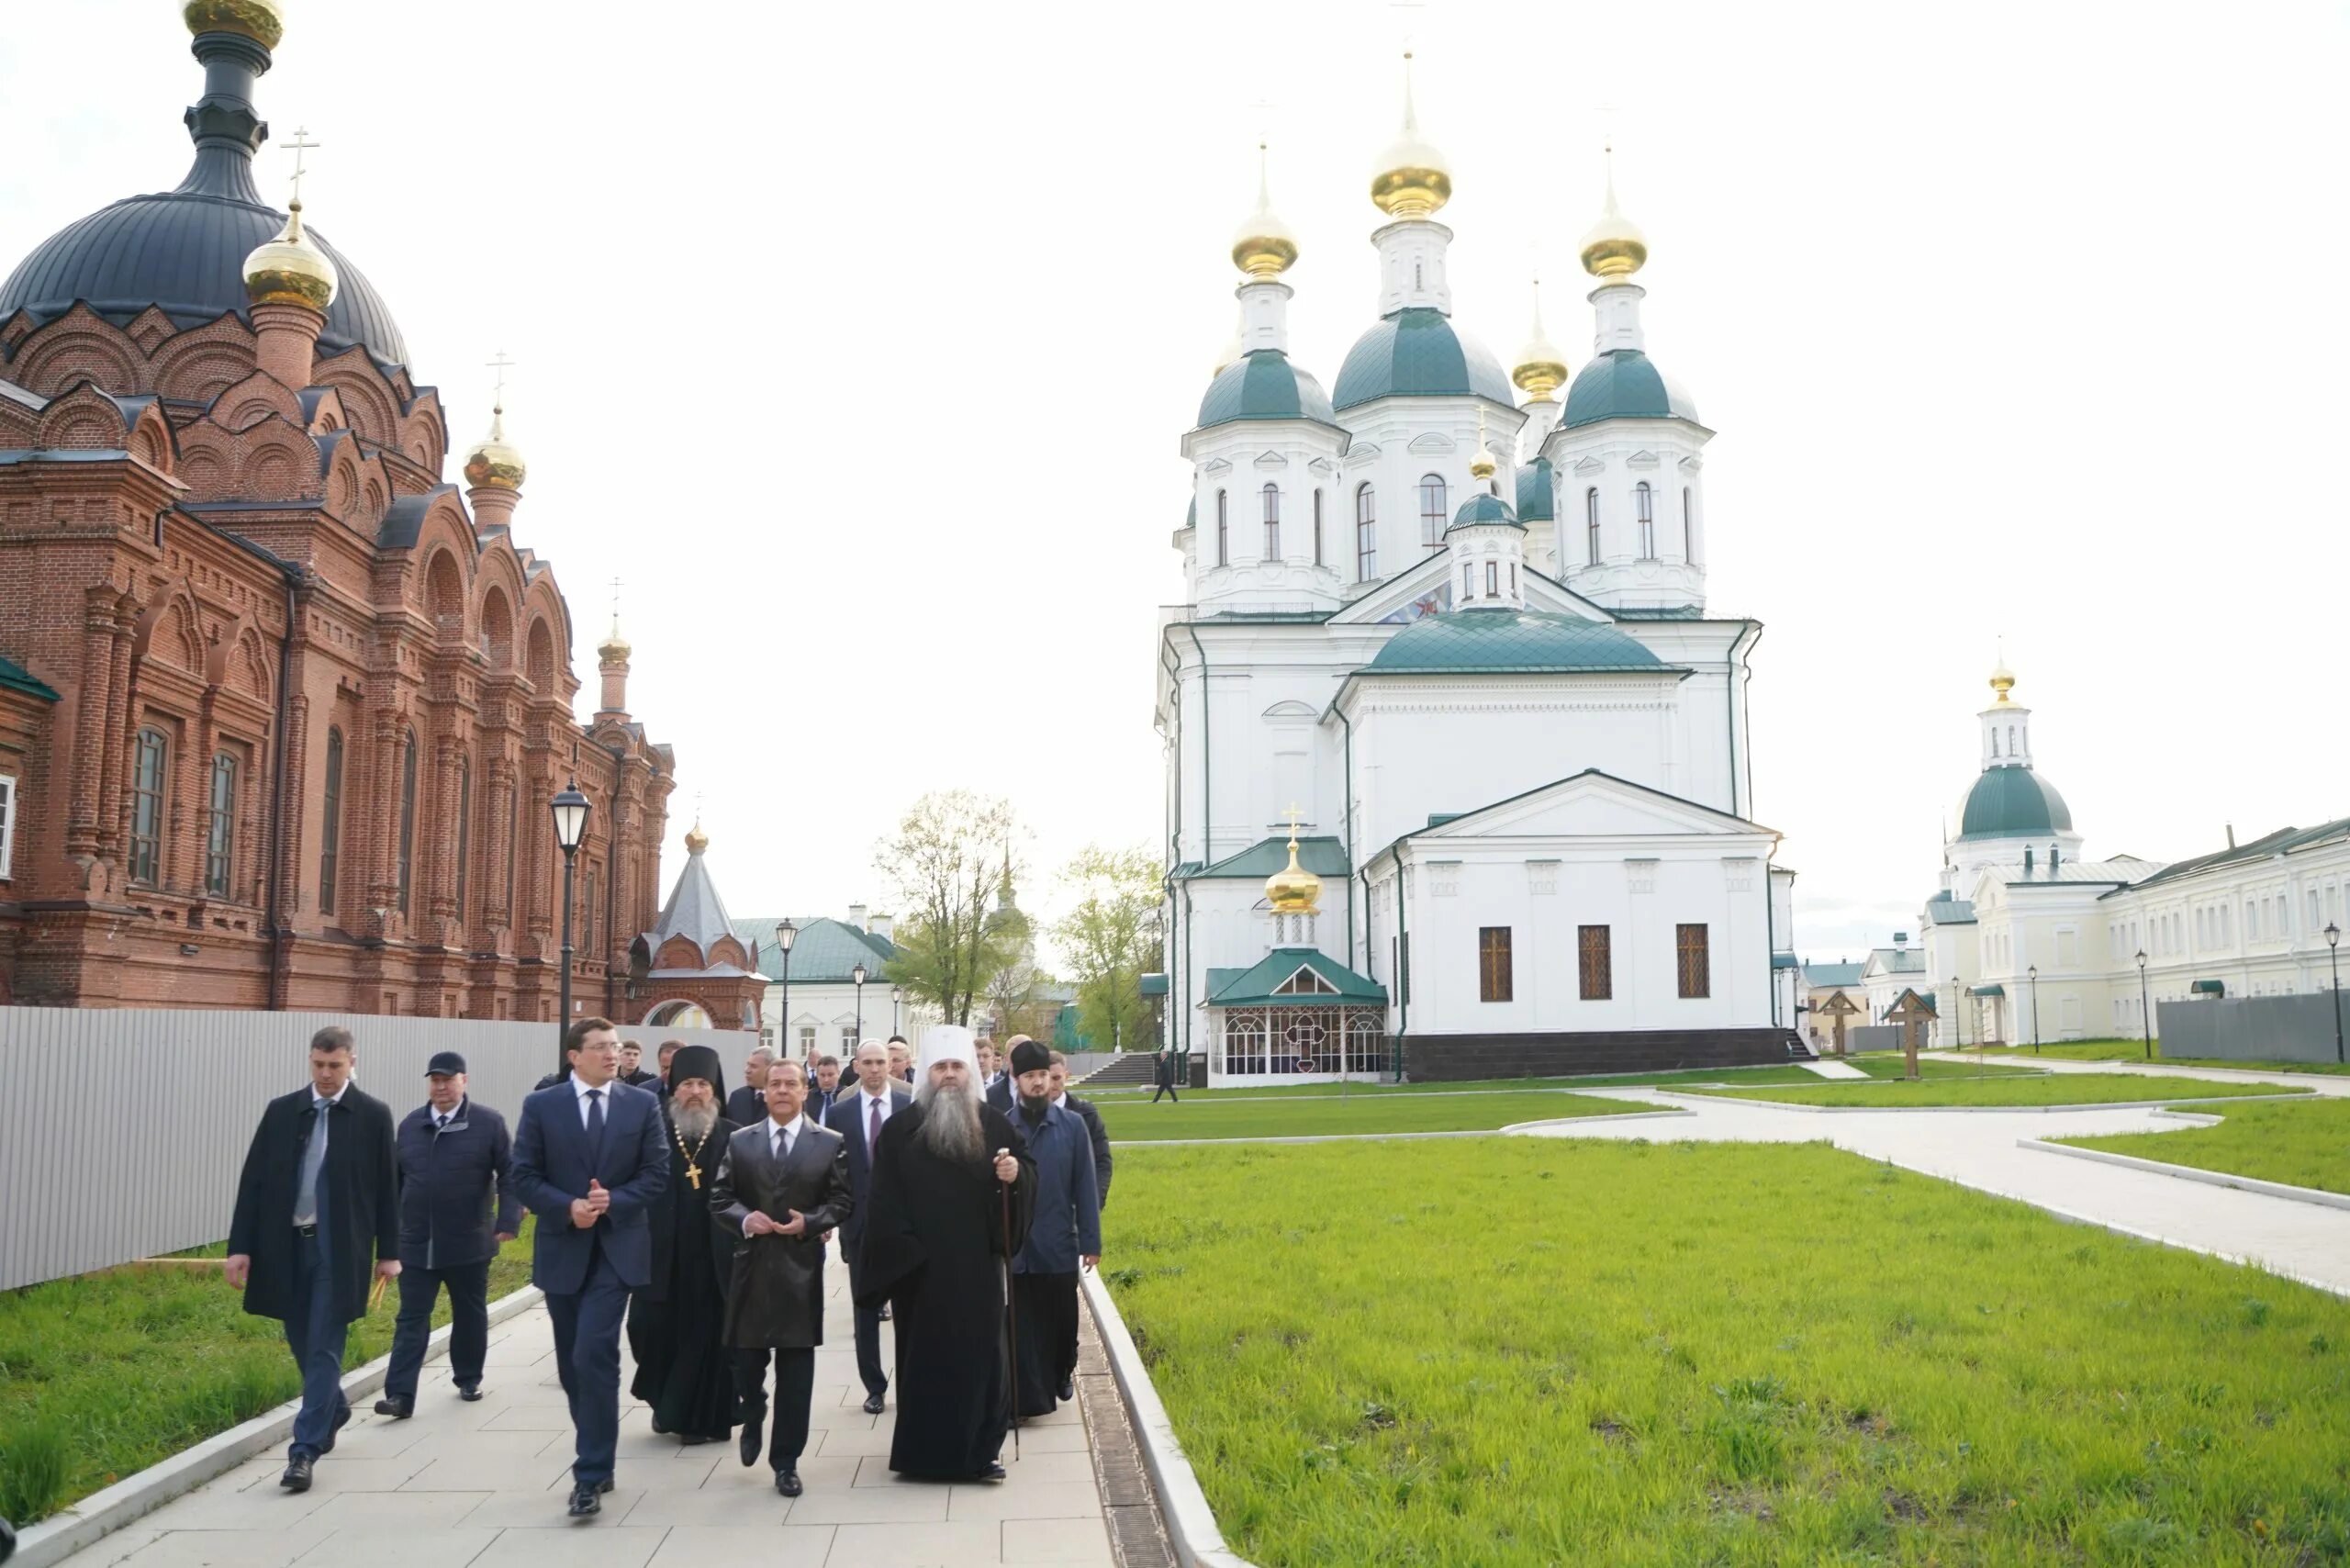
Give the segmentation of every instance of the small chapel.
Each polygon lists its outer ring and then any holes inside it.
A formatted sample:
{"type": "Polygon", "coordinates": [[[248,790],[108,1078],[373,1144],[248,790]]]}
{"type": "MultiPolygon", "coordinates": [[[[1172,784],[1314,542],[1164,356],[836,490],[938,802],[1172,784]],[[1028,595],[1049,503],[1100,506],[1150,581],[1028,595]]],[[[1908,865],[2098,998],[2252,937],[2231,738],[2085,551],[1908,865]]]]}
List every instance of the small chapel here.
{"type": "Polygon", "coordinates": [[[1403,127],[1371,167],[1374,311],[1326,388],[1285,324],[1300,238],[1274,213],[1268,185],[1231,245],[1241,330],[1181,443],[1194,484],[1179,529],[1186,600],[1164,615],[1157,648],[1156,719],[1166,754],[1168,1044],[1205,1058],[1210,1081],[1459,1078],[1785,1060],[1796,1042],[1790,871],[1772,864],[1779,835],[1756,820],[1746,693],[1760,622],[1708,607],[1705,450],[1712,435],[1692,398],[1650,355],[1639,282],[1649,243],[1609,188],[1579,252],[1592,288],[1593,351],[1579,370],[1535,323],[1508,372],[1458,320],[1447,273],[1451,166],[1416,121],[1406,55],[1403,127]]]}

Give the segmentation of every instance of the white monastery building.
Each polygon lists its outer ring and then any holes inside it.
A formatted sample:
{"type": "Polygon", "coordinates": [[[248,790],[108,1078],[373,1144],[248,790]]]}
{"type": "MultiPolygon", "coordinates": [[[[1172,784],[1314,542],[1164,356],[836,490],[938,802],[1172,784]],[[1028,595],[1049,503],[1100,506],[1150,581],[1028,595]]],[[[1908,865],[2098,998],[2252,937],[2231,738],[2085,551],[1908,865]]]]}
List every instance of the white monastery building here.
{"type": "Polygon", "coordinates": [[[1167,756],[1167,1036],[1221,1079],[1396,1073],[1422,1079],[1784,1059],[1794,1045],[1790,872],[1771,866],[1777,834],[1754,821],[1745,685],[1760,623],[1707,607],[1704,452],[1713,431],[1648,354],[1642,322],[1644,237],[1617,212],[1614,191],[1582,248],[1595,321],[1594,355],[1573,376],[1539,322],[1510,375],[1456,322],[1447,274],[1449,167],[1414,124],[1407,79],[1404,131],[1375,164],[1375,318],[1345,355],[1330,391],[1292,352],[1285,319],[1297,241],[1264,199],[1234,242],[1242,334],[1182,442],[1195,491],[1174,543],[1183,556],[1187,601],[1162,612],[1155,709],[1167,756]]]}

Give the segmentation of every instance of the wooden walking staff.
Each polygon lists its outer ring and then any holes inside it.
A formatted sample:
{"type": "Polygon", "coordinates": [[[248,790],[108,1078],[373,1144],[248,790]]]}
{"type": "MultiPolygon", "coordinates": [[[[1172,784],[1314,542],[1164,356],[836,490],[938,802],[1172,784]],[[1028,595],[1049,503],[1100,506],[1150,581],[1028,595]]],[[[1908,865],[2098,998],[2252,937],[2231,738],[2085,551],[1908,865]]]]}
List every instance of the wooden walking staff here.
{"type": "MultiPolygon", "coordinates": [[[[1018,1376],[1018,1350],[1013,1249],[1009,1204],[1010,1186],[998,1182],[1005,1245],[1004,1273],[1007,1334],[1010,1372],[1010,1425],[1015,1450],[1015,1463],[1020,1460],[1020,1429],[1022,1418],[1018,1376]]],[[[1011,1154],[1008,1148],[996,1151],[996,1159],[1001,1159],[1011,1154]]]]}

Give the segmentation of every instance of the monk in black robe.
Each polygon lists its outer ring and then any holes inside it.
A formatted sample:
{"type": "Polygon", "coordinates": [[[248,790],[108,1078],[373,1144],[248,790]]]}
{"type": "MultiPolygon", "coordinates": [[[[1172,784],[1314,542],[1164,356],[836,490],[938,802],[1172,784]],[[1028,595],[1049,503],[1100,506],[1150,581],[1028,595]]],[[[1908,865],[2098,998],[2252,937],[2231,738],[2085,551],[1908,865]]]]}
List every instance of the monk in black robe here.
{"type": "Polygon", "coordinates": [[[719,1057],[710,1047],[688,1046],[678,1049],[671,1068],[672,1092],[662,1106],[671,1166],[670,1183],[649,1211],[652,1259],[649,1282],[631,1296],[627,1333],[636,1369],[630,1392],[650,1407],[653,1431],[677,1435],[687,1445],[727,1439],[734,1426],[736,1400],[732,1359],[722,1343],[722,1332],[737,1241],[711,1215],[711,1194],[734,1125],[721,1114],[717,1092],[723,1080],[719,1057]]]}
{"type": "Polygon", "coordinates": [[[861,1305],[886,1300],[893,1306],[897,1409],[889,1465],[901,1475],[936,1480],[1002,1479],[999,1455],[1011,1415],[1004,1271],[1026,1238],[1037,1178],[1024,1141],[1003,1114],[979,1100],[969,1030],[942,1025],[923,1036],[916,1103],[888,1117],[875,1152],[856,1287],[861,1305]]]}

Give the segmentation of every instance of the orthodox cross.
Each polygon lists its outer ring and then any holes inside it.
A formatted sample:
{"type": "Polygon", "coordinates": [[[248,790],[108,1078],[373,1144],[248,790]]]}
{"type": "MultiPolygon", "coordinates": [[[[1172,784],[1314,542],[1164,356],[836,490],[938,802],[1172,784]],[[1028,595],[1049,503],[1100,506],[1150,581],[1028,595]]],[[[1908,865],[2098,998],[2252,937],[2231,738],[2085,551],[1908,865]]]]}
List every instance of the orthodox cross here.
{"type": "Polygon", "coordinates": [[[1923,1024],[1937,1017],[1934,1009],[1913,989],[1905,989],[1895,1006],[1886,1013],[1886,1021],[1902,1026],[1905,1056],[1905,1078],[1916,1081],[1919,1076],[1918,1064],[1919,1033],[1923,1024]]]}
{"type": "Polygon", "coordinates": [[[612,591],[612,615],[614,627],[618,626],[619,609],[622,579],[616,576],[609,582],[612,591]]]}
{"type": "Polygon", "coordinates": [[[297,127],[291,140],[278,144],[281,149],[292,150],[297,153],[292,176],[292,203],[296,207],[299,207],[300,184],[305,172],[304,152],[322,145],[308,137],[307,128],[297,127]]]}
{"type": "Polygon", "coordinates": [[[494,392],[494,406],[502,413],[502,398],[506,370],[517,364],[500,348],[487,364],[497,372],[494,392]]]}
{"type": "Polygon", "coordinates": [[[1296,838],[1299,825],[1302,819],[1302,808],[1293,801],[1285,809],[1285,813],[1289,819],[1290,836],[1292,841],[1296,838]]]}

